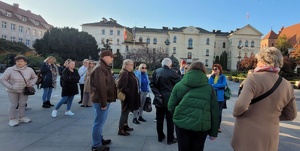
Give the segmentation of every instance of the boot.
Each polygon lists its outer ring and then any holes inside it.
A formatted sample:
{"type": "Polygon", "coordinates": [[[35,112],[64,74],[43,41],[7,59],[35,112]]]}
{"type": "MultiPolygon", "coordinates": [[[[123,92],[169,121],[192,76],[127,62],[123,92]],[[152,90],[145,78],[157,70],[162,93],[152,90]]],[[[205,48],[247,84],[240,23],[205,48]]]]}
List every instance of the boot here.
{"type": "Polygon", "coordinates": [[[46,102],[50,107],[53,106],[55,106],[49,102],[51,101],[46,101],[46,102]]]}
{"type": "Polygon", "coordinates": [[[120,135],[127,136],[131,134],[129,133],[124,130],[124,125],[123,127],[119,127],[118,135],[120,135]]]}
{"type": "Polygon", "coordinates": [[[124,126],[124,130],[127,131],[133,131],[134,129],[129,127],[126,123],[124,126]]]}
{"type": "Polygon", "coordinates": [[[137,124],[141,124],[140,123],[137,119],[138,118],[134,118],[133,121],[133,123],[137,124]]]}
{"type": "Polygon", "coordinates": [[[42,107],[45,108],[50,108],[50,105],[48,103],[44,102],[43,103],[42,107]]]}

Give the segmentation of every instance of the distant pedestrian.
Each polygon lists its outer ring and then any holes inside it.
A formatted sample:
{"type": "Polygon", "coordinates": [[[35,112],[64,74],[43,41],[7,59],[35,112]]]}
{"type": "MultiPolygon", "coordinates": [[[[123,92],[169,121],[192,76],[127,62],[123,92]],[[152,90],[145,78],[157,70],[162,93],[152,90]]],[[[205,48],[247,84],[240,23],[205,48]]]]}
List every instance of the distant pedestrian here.
{"type": "Polygon", "coordinates": [[[95,109],[95,117],[92,135],[93,142],[92,145],[92,151],[109,151],[109,147],[105,146],[106,145],[111,143],[111,140],[109,139],[106,140],[103,138],[102,131],[104,124],[107,118],[108,110],[111,102],[115,102],[117,97],[117,92],[115,83],[115,79],[113,77],[111,73],[111,69],[110,67],[113,62],[114,56],[110,50],[105,50],[101,52],[99,61],[97,65],[92,73],[90,78],[91,82],[92,92],[92,98],[93,106],[95,109]]]}
{"type": "Polygon", "coordinates": [[[71,111],[72,100],[73,102],[74,95],[78,94],[78,85],[77,85],[80,78],[80,77],[77,70],[75,68],[75,62],[71,60],[70,61],[68,67],[63,71],[62,76],[63,80],[62,84],[62,88],[61,99],[57,104],[52,112],[52,117],[56,117],[57,115],[58,110],[61,106],[63,103],[67,101],[67,109],[65,113],[65,115],[71,116],[75,114],[71,111]]]}
{"type": "Polygon", "coordinates": [[[168,106],[169,111],[173,114],[173,120],[175,125],[178,142],[178,151],[203,151],[205,142],[208,134],[211,140],[213,140],[217,137],[218,133],[218,121],[219,123],[218,114],[218,102],[215,93],[214,89],[207,83],[208,79],[206,75],[206,70],[204,65],[200,62],[193,62],[188,69],[185,74],[183,78],[180,82],[176,84],[172,91],[169,101],[168,106]]]}
{"type": "Polygon", "coordinates": [[[257,66],[252,74],[249,74],[244,84],[243,89],[234,106],[233,115],[236,118],[231,145],[235,151],[277,151],[279,142],[279,121],[289,121],[295,119],[297,116],[297,108],[294,90],[289,81],[278,76],[278,74],[283,65],[283,57],[281,51],[274,47],[268,47],[261,50],[256,56],[257,61],[257,66]],[[273,92],[262,99],[256,99],[272,89],[273,85],[275,88],[273,92]],[[274,85],[277,83],[278,81],[278,85],[274,85]]]}
{"type": "Polygon", "coordinates": [[[89,60],[89,64],[88,68],[86,72],[86,75],[84,79],[84,90],[83,99],[81,107],[92,107],[92,102],[91,91],[92,93],[90,82],[90,76],[94,68],[95,64],[93,60],[89,60]]]}
{"type": "Polygon", "coordinates": [[[149,77],[148,78],[147,68],[146,64],[143,63],[138,66],[138,70],[137,70],[134,72],[136,77],[137,77],[139,81],[140,97],[141,104],[139,108],[139,110],[136,110],[132,113],[134,113],[134,117],[137,122],[137,120],[139,121],[146,122],[146,121],[143,117],[143,108],[145,104],[146,98],[150,91],[151,91],[149,77]]]}
{"type": "MultiPolygon", "coordinates": [[[[119,128],[118,135],[128,136],[130,133],[126,131],[132,131],[133,129],[128,126],[128,115],[130,111],[134,111],[139,109],[140,105],[139,85],[138,80],[133,71],[134,62],[129,59],[127,59],[123,61],[122,69],[121,69],[117,87],[119,91],[124,93],[125,95],[125,100],[121,101],[121,114],[119,122],[119,128]]],[[[137,120],[137,118],[133,118],[133,123],[137,124],[141,124],[137,120]]]]}
{"type": "Polygon", "coordinates": [[[225,101],[224,94],[225,87],[227,84],[226,76],[223,74],[222,67],[220,64],[214,64],[212,68],[212,74],[209,79],[208,82],[214,89],[216,93],[218,101],[219,107],[219,126],[218,131],[221,132],[222,132],[220,125],[221,125],[222,117],[222,109],[223,111],[225,101]]]}
{"type": "Polygon", "coordinates": [[[23,91],[25,87],[33,87],[35,84],[37,80],[37,76],[33,70],[32,68],[27,67],[27,65],[26,65],[28,61],[27,57],[26,57],[22,55],[19,55],[15,57],[15,62],[16,64],[12,67],[7,68],[3,74],[0,79],[0,81],[6,88],[10,102],[9,111],[9,119],[10,117],[9,124],[11,126],[15,126],[19,124],[19,122],[22,122],[27,123],[31,121],[31,119],[27,117],[25,117],[25,105],[28,99],[28,95],[24,95],[23,91]],[[17,116],[16,112],[17,113],[16,107],[19,106],[18,109],[19,114],[17,116]],[[23,77],[25,78],[26,82],[24,81],[23,77]]]}
{"type": "Polygon", "coordinates": [[[59,71],[56,65],[54,64],[56,61],[55,57],[51,56],[48,56],[41,65],[40,67],[40,71],[42,75],[42,79],[41,88],[43,88],[43,92],[42,99],[43,103],[42,107],[45,108],[49,108],[54,105],[50,103],[51,96],[53,88],[57,87],[56,86],[57,76],[59,75],[59,71]]]}
{"type": "Polygon", "coordinates": [[[89,60],[88,59],[84,59],[83,64],[78,70],[78,72],[80,76],[79,84],[80,88],[80,102],[79,100],[78,104],[81,104],[83,100],[84,86],[85,81],[84,83],[84,81],[86,74],[89,64],[89,60]]]}
{"type": "Polygon", "coordinates": [[[165,138],[166,137],[163,131],[164,119],[166,119],[167,123],[167,144],[171,145],[177,142],[177,140],[174,136],[174,125],[171,112],[168,111],[168,102],[173,88],[176,83],[180,81],[181,77],[175,71],[171,69],[172,65],[172,60],[169,58],[164,58],[162,61],[162,67],[158,69],[155,70],[152,75],[152,81],[153,85],[152,90],[155,96],[153,103],[155,105],[156,109],[156,117],[157,123],[156,127],[158,136],[158,142],[162,142],[165,138]]]}

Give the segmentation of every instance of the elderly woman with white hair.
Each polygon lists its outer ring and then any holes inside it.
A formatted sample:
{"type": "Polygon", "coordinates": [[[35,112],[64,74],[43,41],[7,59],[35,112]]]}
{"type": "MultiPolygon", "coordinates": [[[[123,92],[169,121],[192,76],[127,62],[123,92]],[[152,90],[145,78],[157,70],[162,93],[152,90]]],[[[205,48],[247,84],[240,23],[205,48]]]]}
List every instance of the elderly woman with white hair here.
{"type": "Polygon", "coordinates": [[[255,55],[258,62],[253,74],[249,74],[244,84],[243,89],[234,106],[233,115],[236,119],[231,145],[235,151],[273,151],[278,150],[279,136],[279,122],[282,121],[292,120],[296,118],[297,114],[297,107],[296,105],[294,91],[290,83],[286,80],[278,75],[280,69],[283,65],[283,57],[280,51],[276,47],[265,48],[255,55]]]}

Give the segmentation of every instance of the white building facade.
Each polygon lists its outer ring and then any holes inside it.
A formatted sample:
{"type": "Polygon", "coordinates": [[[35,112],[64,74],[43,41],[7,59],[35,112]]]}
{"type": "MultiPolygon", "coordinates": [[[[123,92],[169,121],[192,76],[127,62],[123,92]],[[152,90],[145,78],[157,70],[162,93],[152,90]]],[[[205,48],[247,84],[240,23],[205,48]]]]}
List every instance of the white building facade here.
{"type": "Polygon", "coordinates": [[[206,65],[209,69],[213,65],[215,57],[220,55],[225,51],[227,54],[227,69],[232,70],[237,70],[237,62],[242,59],[256,53],[260,50],[260,41],[263,34],[250,25],[244,27],[235,31],[227,32],[222,32],[219,30],[214,30],[211,32],[201,28],[191,26],[187,27],[174,28],[163,27],[162,29],[146,28],[147,27],[141,28],[135,27],[131,28],[127,28],[117,23],[114,19],[106,20],[104,17],[102,21],[96,23],[82,24],[82,30],[94,36],[100,48],[104,47],[103,42],[107,39],[111,42],[111,46],[113,53],[120,52],[125,58],[127,52],[133,49],[138,50],[147,47],[147,48],[163,52],[168,54],[168,56],[174,55],[179,60],[183,59],[189,62],[196,61],[200,61],[206,65]],[[124,41],[124,29],[127,33],[127,39],[124,41]],[[238,47],[243,45],[243,47],[239,49],[238,47]],[[132,38],[134,34],[136,38],[132,38]]]}
{"type": "Polygon", "coordinates": [[[30,48],[34,48],[32,46],[34,43],[36,39],[41,39],[46,31],[50,29],[52,27],[39,15],[37,15],[30,12],[32,11],[20,9],[18,4],[16,4],[10,5],[1,1],[0,2],[0,25],[1,23],[0,32],[0,38],[8,40],[14,42],[21,42],[23,43],[30,48]]]}

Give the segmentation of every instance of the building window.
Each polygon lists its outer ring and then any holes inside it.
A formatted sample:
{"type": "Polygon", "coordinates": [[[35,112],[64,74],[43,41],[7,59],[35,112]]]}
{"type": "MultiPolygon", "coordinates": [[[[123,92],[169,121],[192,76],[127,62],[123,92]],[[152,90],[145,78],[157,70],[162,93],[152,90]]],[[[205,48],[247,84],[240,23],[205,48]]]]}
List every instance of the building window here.
{"type": "Polygon", "coordinates": [[[207,59],[205,59],[205,65],[207,68],[209,60],[207,59]]]}
{"type": "Polygon", "coordinates": [[[42,31],[39,31],[39,36],[42,37],[42,31]]]}
{"type": "Polygon", "coordinates": [[[274,45],[274,43],[271,43],[272,48],[274,45]]]}
{"type": "Polygon", "coordinates": [[[178,37],[174,36],[173,41],[173,43],[176,43],[177,42],[177,38],[178,37]]]}
{"type": "Polygon", "coordinates": [[[128,53],[129,49],[128,45],[126,45],[126,46],[126,50],[128,53]]]}
{"type": "Polygon", "coordinates": [[[22,34],[23,30],[23,26],[19,26],[19,32],[21,32],[22,34]]]}
{"type": "Polygon", "coordinates": [[[242,44],[242,40],[239,40],[238,46],[241,46],[242,44]]]}
{"type": "Polygon", "coordinates": [[[173,47],[173,54],[176,54],[176,47],[173,47]]]}
{"type": "Polygon", "coordinates": [[[28,19],[24,16],[22,16],[22,21],[26,22],[25,21],[28,19]]]}
{"type": "Polygon", "coordinates": [[[248,47],[248,40],[246,40],[245,43],[245,47],[248,47]]]}
{"type": "Polygon", "coordinates": [[[6,10],[6,15],[7,17],[11,17],[12,15],[12,13],[7,11],[6,10]]]}
{"type": "Polygon", "coordinates": [[[150,38],[148,37],[146,41],[148,45],[149,43],[150,45],[150,38]]]}
{"type": "Polygon", "coordinates": [[[206,49],[206,56],[209,56],[209,49],[206,49]]]}
{"type": "Polygon", "coordinates": [[[35,25],[39,25],[39,21],[36,21],[35,19],[35,25]]]}
{"type": "Polygon", "coordinates": [[[7,22],[3,21],[2,22],[2,28],[5,29],[6,29],[7,22]]]}
{"type": "Polygon", "coordinates": [[[120,40],[118,38],[117,41],[117,45],[119,45],[120,40]]]}
{"type": "Polygon", "coordinates": [[[139,39],[139,42],[143,42],[143,38],[141,36],[139,39]]]}
{"type": "Polygon", "coordinates": [[[117,35],[120,36],[120,30],[117,30],[117,35]]]}
{"type": "Polygon", "coordinates": [[[2,35],[2,39],[5,39],[6,41],[6,35],[2,35]]]}
{"type": "Polygon", "coordinates": [[[26,34],[30,34],[30,28],[27,28],[26,30],[26,34]]]}
{"type": "Polygon", "coordinates": [[[19,37],[18,42],[23,42],[23,40],[24,39],[20,38],[19,37]]]}
{"type": "Polygon", "coordinates": [[[210,45],[210,40],[211,39],[207,38],[206,43],[206,45],[210,45]]]}
{"type": "Polygon", "coordinates": [[[192,54],[193,53],[189,52],[188,53],[187,59],[192,59],[192,54]]]}
{"type": "Polygon", "coordinates": [[[25,45],[28,46],[30,45],[30,40],[26,39],[26,41],[25,45]]]}
{"type": "Polygon", "coordinates": [[[154,38],[153,40],[153,44],[157,44],[157,38],[154,38]]]}
{"type": "Polygon", "coordinates": [[[36,35],[36,30],[33,30],[32,35],[36,35]]]}
{"type": "Polygon", "coordinates": [[[15,42],[15,37],[11,37],[11,41],[14,42],[15,42]]]}
{"type": "Polygon", "coordinates": [[[15,24],[11,24],[11,30],[15,30],[15,24]]]}
{"type": "Polygon", "coordinates": [[[193,47],[193,41],[191,37],[188,41],[188,49],[192,49],[193,47]]]}
{"type": "Polygon", "coordinates": [[[113,35],[113,30],[110,30],[110,35],[113,35]]]}
{"type": "Polygon", "coordinates": [[[254,47],[254,41],[251,42],[251,47],[254,47]]]}
{"type": "Polygon", "coordinates": [[[226,48],[226,44],[227,43],[223,42],[223,48],[226,48]]]}
{"type": "Polygon", "coordinates": [[[105,35],[105,29],[102,29],[102,35],[105,35]]]}

